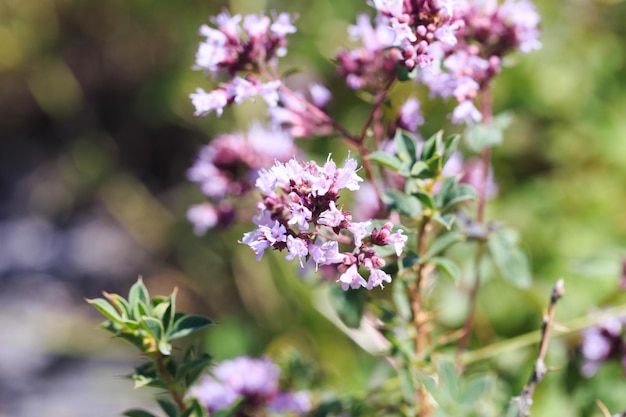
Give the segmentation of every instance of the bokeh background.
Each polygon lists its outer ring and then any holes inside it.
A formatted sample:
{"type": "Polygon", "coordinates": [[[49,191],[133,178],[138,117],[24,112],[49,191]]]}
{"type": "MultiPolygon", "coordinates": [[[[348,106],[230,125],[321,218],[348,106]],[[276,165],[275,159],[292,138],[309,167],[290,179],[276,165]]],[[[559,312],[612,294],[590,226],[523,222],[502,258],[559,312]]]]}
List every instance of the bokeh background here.
{"type": "MultiPolygon", "coordinates": [[[[336,78],[331,57],[346,41],[346,28],[360,11],[372,12],[363,1],[158,0],[0,0],[0,417],[113,417],[129,408],[149,404],[150,392],[133,391],[131,381],[119,379],[141,360],[129,347],[95,328],[101,319],[82,297],[96,297],[103,290],[125,294],[140,273],[153,294],[167,294],[178,285],[181,308],[213,317],[219,324],[206,332],[205,348],[219,360],[242,354],[282,357],[297,355],[317,365],[325,385],[344,393],[362,395],[381,365],[325,316],[319,288],[298,278],[294,266],[273,255],[256,264],[252,251],[235,243],[250,226],[245,224],[197,238],[185,218],[187,206],[204,200],[200,192],[184,176],[200,146],[219,133],[245,129],[253,119],[264,117],[262,104],[228,109],[221,118],[196,119],[187,95],[198,87],[211,88],[213,82],[192,69],[200,24],[227,5],[234,14],[276,9],[298,13],[299,32],[291,36],[289,54],[282,66],[305,66],[309,71],[292,79],[293,87],[311,79],[324,83],[335,93],[329,109],[346,125],[356,128],[369,109],[336,78]]],[[[495,84],[495,110],[511,110],[516,115],[503,144],[493,152],[500,193],[488,208],[488,216],[519,229],[524,248],[531,259],[534,287],[518,290],[491,273],[480,296],[473,348],[537,329],[550,288],[558,277],[565,277],[568,293],[556,316],[561,321],[583,316],[602,306],[626,302],[620,283],[622,259],[626,256],[626,2],[607,0],[537,1],[542,20],[542,50],[514,58],[495,84]]],[[[536,394],[535,416],[601,416],[593,402],[597,397],[615,412],[626,409],[624,371],[618,362],[607,364],[590,380],[580,376],[579,335],[555,338],[548,361],[563,368],[547,377],[536,394]]],[[[526,347],[491,359],[488,366],[508,383],[506,390],[518,391],[527,379],[534,350],[526,347]]],[[[443,325],[460,327],[466,305],[464,288],[443,283],[432,301],[440,310],[443,325]]],[[[447,103],[423,104],[427,119],[425,135],[446,122],[447,103]]],[[[321,161],[330,149],[346,153],[328,138],[303,145],[321,161]]]]}

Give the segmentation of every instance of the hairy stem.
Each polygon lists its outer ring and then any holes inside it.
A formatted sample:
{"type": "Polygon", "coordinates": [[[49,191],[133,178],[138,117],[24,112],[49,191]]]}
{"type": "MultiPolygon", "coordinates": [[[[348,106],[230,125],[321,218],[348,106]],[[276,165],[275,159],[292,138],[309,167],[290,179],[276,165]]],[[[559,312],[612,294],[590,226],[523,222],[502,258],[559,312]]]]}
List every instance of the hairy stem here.
{"type": "Polygon", "coordinates": [[[159,352],[156,352],[153,358],[160,376],[177,407],[180,411],[185,410],[186,407],[184,401],[183,394],[180,393],[172,376],[167,368],[165,361],[165,357],[159,352]]]}

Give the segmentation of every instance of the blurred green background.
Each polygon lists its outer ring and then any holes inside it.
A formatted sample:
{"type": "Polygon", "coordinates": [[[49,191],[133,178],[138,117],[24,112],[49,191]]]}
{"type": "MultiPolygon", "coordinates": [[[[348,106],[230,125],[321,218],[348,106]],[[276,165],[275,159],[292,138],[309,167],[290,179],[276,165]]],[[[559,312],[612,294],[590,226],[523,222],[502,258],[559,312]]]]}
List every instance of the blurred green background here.
{"type": "MultiPolygon", "coordinates": [[[[372,11],[363,1],[293,1],[0,0],[0,417],[117,416],[126,408],[148,402],[149,394],[131,391],[131,382],[116,380],[140,360],[128,347],[96,329],[100,317],[81,299],[98,296],[102,290],[124,294],[140,273],[153,294],[167,294],[178,285],[182,309],[208,315],[220,324],[206,332],[206,349],[219,360],[242,354],[289,357],[296,348],[304,358],[317,364],[327,387],[361,396],[382,365],[322,314],[320,290],[298,278],[295,266],[271,254],[257,264],[251,251],[235,243],[250,224],[196,238],[185,218],[187,206],[204,200],[197,188],[184,177],[199,148],[218,133],[245,129],[253,119],[264,117],[264,106],[251,104],[227,110],[221,118],[196,119],[187,95],[198,87],[211,88],[213,82],[192,69],[200,25],[227,5],[233,13],[255,13],[263,9],[298,13],[298,33],[290,37],[289,55],[282,61],[282,69],[299,64],[309,70],[290,81],[295,88],[312,79],[326,84],[335,95],[329,109],[343,124],[356,129],[370,108],[336,79],[331,58],[347,42],[346,27],[354,22],[356,13],[372,11]]],[[[480,296],[473,348],[537,329],[551,287],[558,277],[564,277],[568,292],[556,315],[561,322],[581,316],[598,307],[626,302],[619,287],[622,262],[626,249],[626,2],[606,0],[537,1],[542,19],[542,50],[514,58],[495,84],[495,111],[511,111],[516,116],[503,145],[494,150],[494,167],[501,194],[488,206],[488,215],[518,229],[531,260],[535,286],[525,290],[513,288],[491,273],[480,296]]],[[[593,402],[598,397],[614,412],[626,410],[626,385],[620,363],[606,364],[591,380],[580,377],[579,336],[571,335],[554,340],[548,362],[563,369],[548,376],[537,392],[534,416],[601,416],[593,402]]],[[[431,303],[441,311],[441,324],[453,328],[461,325],[466,304],[464,287],[441,282],[431,303]]],[[[487,362],[517,393],[528,377],[533,349],[521,349],[487,362]]],[[[424,103],[426,135],[446,123],[446,103],[424,103]]],[[[328,139],[305,145],[321,161],[329,149],[346,153],[328,139]]],[[[393,92],[397,97],[406,95],[404,83],[393,92]]]]}

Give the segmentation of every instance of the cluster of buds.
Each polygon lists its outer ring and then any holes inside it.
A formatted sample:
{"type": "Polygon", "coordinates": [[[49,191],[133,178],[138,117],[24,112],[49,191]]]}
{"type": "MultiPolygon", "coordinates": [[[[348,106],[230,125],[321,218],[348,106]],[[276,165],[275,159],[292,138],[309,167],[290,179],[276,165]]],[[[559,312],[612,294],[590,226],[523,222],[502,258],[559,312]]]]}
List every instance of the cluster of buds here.
{"type": "Polygon", "coordinates": [[[456,43],[455,33],[463,22],[455,17],[455,13],[447,0],[374,0],[373,4],[377,10],[376,22],[374,27],[367,15],[357,16],[357,24],[349,27],[350,40],[362,42],[362,46],[356,49],[340,51],[336,57],[339,75],[345,78],[348,86],[353,89],[364,89],[379,90],[396,73],[398,64],[403,65],[409,72],[418,67],[428,66],[434,59],[431,50],[431,46],[441,42],[451,45],[456,43]]]}
{"type": "Polygon", "coordinates": [[[430,52],[430,48],[434,43],[441,42],[453,46],[457,41],[454,33],[462,27],[463,21],[459,19],[455,10],[453,1],[449,0],[372,0],[378,13],[378,19],[391,28],[393,35],[392,45],[400,49],[402,64],[411,72],[416,66],[424,67],[430,64],[433,59],[430,52]]]}
{"type": "Polygon", "coordinates": [[[196,109],[195,115],[204,116],[214,111],[220,116],[227,105],[260,96],[271,106],[276,106],[278,99],[278,89],[281,84],[279,80],[262,81],[257,75],[265,73],[267,68],[275,69],[277,58],[285,55],[287,44],[286,36],[296,31],[289,14],[283,13],[271,18],[262,14],[258,15],[251,14],[244,17],[240,15],[231,16],[225,11],[210,20],[216,27],[204,25],[200,28],[200,35],[206,38],[199,46],[196,56],[196,68],[204,71],[216,77],[223,75],[228,80],[209,93],[199,87],[190,97],[196,109]],[[240,73],[246,73],[244,77],[239,76],[240,73]]]}
{"type": "Polygon", "coordinates": [[[399,49],[391,48],[394,38],[393,34],[386,25],[379,23],[374,28],[368,15],[358,15],[357,24],[348,28],[351,41],[360,41],[363,46],[353,49],[339,51],[336,57],[338,69],[338,75],[346,79],[347,86],[355,90],[366,89],[374,91],[380,90],[396,71],[397,62],[402,59],[399,49]]]}
{"type": "Polygon", "coordinates": [[[455,4],[455,12],[463,21],[456,33],[457,43],[438,42],[432,46],[431,51],[436,62],[422,73],[419,80],[429,86],[431,93],[445,98],[454,97],[458,103],[452,115],[452,120],[456,123],[470,124],[482,120],[482,115],[473,104],[473,100],[479,92],[488,86],[493,77],[500,72],[502,57],[515,50],[527,53],[541,46],[538,37],[539,17],[532,3],[527,0],[506,0],[501,5],[495,0],[485,1],[463,1],[455,4]]]}
{"type": "Polygon", "coordinates": [[[246,415],[254,415],[258,412],[287,413],[295,415],[302,415],[311,410],[311,401],[307,391],[291,392],[281,391],[279,387],[280,368],[267,358],[257,359],[246,357],[239,357],[221,363],[212,370],[212,375],[203,375],[199,383],[189,389],[188,396],[196,398],[200,403],[212,413],[227,409],[233,405],[236,401],[240,401],[239,409],[246,415]]]}
{"type": "Polygon", "coordinates": [[[343,289],[364,287],[370,289],[391,281],[391,277],[380,269],[386,262],[375,253],[374,247],[392,245],[398,257],[402,252],[407,238],[400,230],[391,234],[392,224],[388,223],[379,230],[374,228],[370,233],[371,221],[353,223],[351,213],[338,208],[339,191],[345,188],[351,191],[359,190],[362,179],[356,174],[357,162],[349,157],[341,169],[330,158],[321,168],[314,162],[302,163],[293,158],[286,163],[277,162],[270,170],[262,170],[256,184],[261,191],[263,200],[258,205],[260,212],[254,219],[258,229],[244,234],[241,242],[250,246],[260,260],[266,249],[287,250],[286,258],[290,260],[298,258],[302,268],[305,260],[312,259],[317,268],[321,265],[336,265],[342,274],[339,279],[343,289]],[[351,245],[352,251],[339,253],[339,242],[351,245]],[[369,280],[365,280],[358,272],[361,267],[369,271],[369,280]]]}
{"type": "Polygon", "coordinates": [[[234,215],[232,207],[225,199],[229,197],[239,197],[252,189],[260,169],[270,165],[275,161],[286,161],[297,153],[291,137],[284,132],[276,129],[267,129],[258,124],[253,124],[247,133],[220,134],[201,150],[198,157],[187,173],[188,178],[199,185],[202,192],[217,205],[208,202],[192,206],[188,212],[188,217],[194,225],[196,233],[202,234],[208,229],[217,225],[225,226],[233,220],[234,215]]]}

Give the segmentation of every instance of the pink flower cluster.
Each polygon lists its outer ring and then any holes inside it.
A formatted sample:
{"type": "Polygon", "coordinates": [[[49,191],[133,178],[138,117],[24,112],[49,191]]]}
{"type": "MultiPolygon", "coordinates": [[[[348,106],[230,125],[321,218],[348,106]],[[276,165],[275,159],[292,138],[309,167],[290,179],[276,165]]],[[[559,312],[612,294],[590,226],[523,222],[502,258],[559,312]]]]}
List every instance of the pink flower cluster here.
{"type": "Polygon", "coordinates": [[[433,44],[431,50],[435,63],[424,71],[418,79],[429,86],[431,93],[445,98],[454,97],[458,103],[452,115],[453,122],[470,124],[482,120],[482,116],[473,103],[473,99],[488,85],[492,78],[501,71],[501,58],[511,51],[518,50],[524,53],[540,48],[538,27],[539,17],[530,1],[526,0],[506,0],[501,5],[495,0],[458,1],[455,7],[455,13],[462,18],[464,23],[460,25],[456,34],[458,42],[454,44],[441,42],[433,44]]]}
{"type": "Polygon", "coordinates": [[[190,97],[196,109],[195,116],[206,116],[214,110],[219,117],[227,105],[261,96],[269,106],[276,106],[278,99],[278,89],[281,85],[281,81],[275,80],[264,82],[257,75],[265,71],[266,67],[275,68],[277,58],[285,55],[287,44],[286,36],[296,31],[289,14],[283,13],[270,17],[263,15],[230,16],[226,10],[210,20],[216,27],[204,25],[200,28],[200,35],[206,38],[199,46],[196,56],[196,69],[200,69],[214,76],[225,75],[227,79],[220,87],[209,92],[199,88],[190,97]],[[244,77],[238,76],[239,73],[246,73],[244,77]]]}
{"type": "Polygon", "coordinates": [[[245,411],[256,411],[267,410],[278,413],[290,413],[301,415],[311,410],[311,403],[308,392],[303,391],[294,393],[281,391],[279,387],[280,368],[267,358],[257,359],[246,357],[239,357],[234,359],[225,361],[214,368],[211,376],[205,374],[198,384],[190,388],[187,395],[195,398],[212,413],[229,407],[239,399],[243,400],[241,406],[245,411]]]}
{"type": "Polygon", "coordinates": [[[349,27],[350,40],[362,42],[362,46],[351,50],[340,50],[336,57],[338,69],[338,75],[346,79],[347,85],[354,90],[363,89],[368,89],[373,91],[380,90],[396,71],[396,63],[402,59],[401,51],[391,47],[394,39],[393,34],[386,25],[378,22],[374,28],[368,15],[358,15],[357,24],[349,27]]]}
{"type": "Polygon", "coordinates": [[[375,253],[374,246],[393,245],[398,256],[402,253],[407,237],[399,230],[392,234],[392,223],[385,224],[380,230],[375,228],[370,232],[371,221],[353,223],[351,213],[337,207],[339,191],[345,188],[351,191],[359,190],[361,179],[357,174],[357,162],[349,157],[341,169],[330,158],[321,168],[313,161],[306,163],[292,159],[285,163],[276,162],[270,170],[262,170],[256,184],[261,191],[263,200],[258,205],[260,212],[254,219],[258,229],[244,234],[241,242],[250,246],[260,261],[266,249],[287,250],[287,260],[298,258],[303,268],[305,260],[312,259],[317,268],[321,265],[336,265],[341,274],[339,281],[343,289],[364,287],[370,289],[378,286],[383,287],[383,282],[391,282],[391,277],[380,269],[386,262],[375,253]],[[339,242],[351,244],[353,251],[339,253],[339,242]],[[367,282],[359,272],[360,266],[369,271],[369,278],[367,282]]]}
{"type": "Polygon", "coordinates": [[[340,76],[345,77],[349,87],[353,89],[365,89],[380,90],[396,71],[398,62],[411,71],[417,66],[424,67],[430,64],[434,59],[430,50],[433,43],[443,42],[453,46],[456,42],[455,33],[463,22],[456,18],[450,0],[373,0],[377,13],[374,27],[368,15],[358,15],[356,25],[349,27],[350,40],[362,42],[362,47],[350,50],[342,50],[337,54],[338,72],[340,76]]]}
{"type": "Polygon", "coordinates": [[[255,122],[247,133],[222,134],[213,139],[210,143],[202,148],[198,157],[186,174],[191,181],[198,183],[202,192],[208,197],[218,204],[205,203],[192,206],[188,212],[188,218],[194,225],[196,233],[200,234],[217,225],[225,225],[232,221],[234,215],[232,207],[224,198],[229,197],[238,197],[251,190],[258,175],[259,169],[269,166],[275,161],[286,161],[298,153],[291,137],[283,131],[272,128],[268,130],[255,122]]]}
{"type": "Polygon", "coordinates": [[[392,46],[398,47],[402,54],[402,62],[410,72],[417,66],[424,67],[432,63],[432,57],[430,53],[430,46],[437,41],[453,46],[457,41],[454,33],[462,26],[463,22],[459,20],[454,8],[455,0],[372,0],[378,14],[378,19],[384,24],[389,27],[393,35],[392,46]]]}

